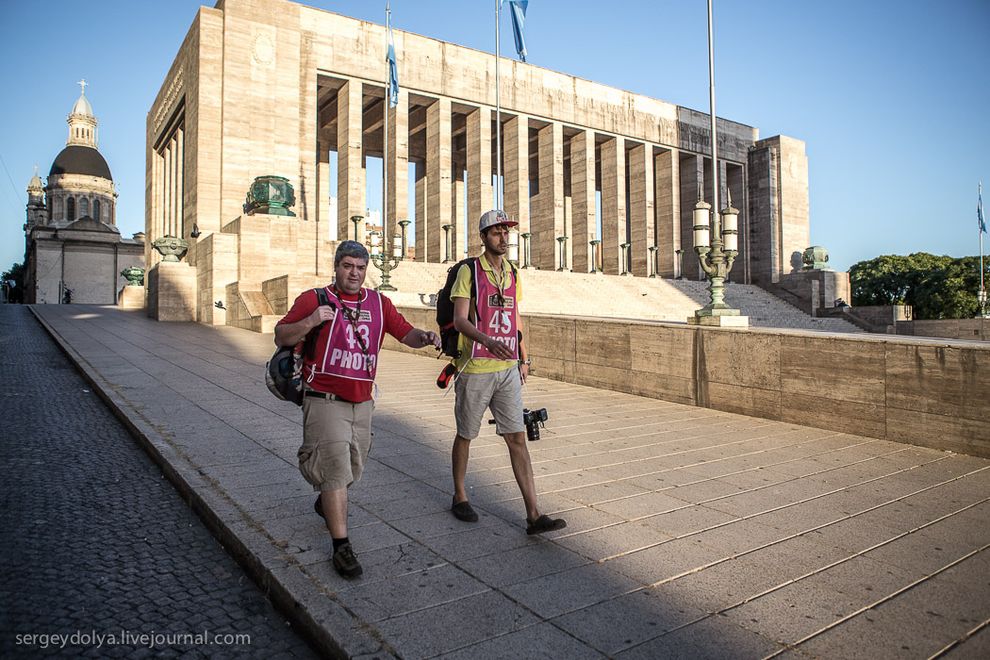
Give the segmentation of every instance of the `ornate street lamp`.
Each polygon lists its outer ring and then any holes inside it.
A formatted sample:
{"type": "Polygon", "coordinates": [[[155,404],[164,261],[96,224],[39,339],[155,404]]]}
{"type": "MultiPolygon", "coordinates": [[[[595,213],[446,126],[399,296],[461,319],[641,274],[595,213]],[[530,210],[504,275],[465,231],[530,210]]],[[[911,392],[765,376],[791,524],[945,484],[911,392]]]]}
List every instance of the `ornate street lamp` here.
{"type": "Polygon", "coordinates": [[[694,323],[721,325],[748,325],[748,318],[740,315],[740,310],[729,307],[724,300],[724,283],[738,253],[738,210],[729,205],[717,215],[712,214],[710,205],[703,201],[698,201],[694,211],[694,248],[704,272],[709,280],[710,303],[703,308],[696,311],[694,319],[688,319],[694,323]],[[737,321],[733,322],[724,321],[721,317],[735,317],[737,321]]]}
{"type": "Polygon", "coordinates": [[[382,272],[381,281],[376,290],[383,291],[396,291],[397,289],[390,284],[390,275],[391,271],[397,268],[402,260],[402,253],[404,242],[400,235],[394,235],[391,242],[392,248],[391,255],[389,252],[389,238],[387,232],[383,230],[381,250],[371,254],[371,262],[382,272]]]}
{"type": "MultiPolygon", "coordinates": [[[[721,325],[748,326],[748,317],[741,315],[739,310],[731,308],[724,301],[724,284],[738,251],[738,211],[732,207],[730,197],[726,208],[716,214],[712,213],[712,206],[699,199],[694,211],[694,249],[699,259],[701,267],[709,281],[710,302],[688,319],[688,323],[704,325],[721,325]]],[[[712,198],[718,206],[719,192],[719,168],[717,152],[718,145],[715,104],[712,0],[708,0],[708,27],[711,153],[712,157],[712,198]]]]}
{"type": "Polygon", "coordinates": [[[515,229],[510,229],[509,234],[507,256],[510,262],[518,266],[519,262],[519,232],[515,229]]]}

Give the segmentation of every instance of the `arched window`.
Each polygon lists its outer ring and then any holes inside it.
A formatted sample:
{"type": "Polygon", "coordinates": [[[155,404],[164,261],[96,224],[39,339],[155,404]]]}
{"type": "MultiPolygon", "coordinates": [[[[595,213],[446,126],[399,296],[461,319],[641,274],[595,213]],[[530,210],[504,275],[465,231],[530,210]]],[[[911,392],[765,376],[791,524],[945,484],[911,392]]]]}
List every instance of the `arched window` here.
{"type": "Polygon", "coordinates": [[[79,212],[81,217],[89,215],[89,202],[88,198],[80,198],[79,205],[79,212]]]}
{"type": "Polygon", "coordinates": [[[67,222],[71,222],[75,220],[75,202],[74,198],[70,196],[66,200],[66,213],[65,218],[67,222]]]}
{"type": "Polygon", "coordinates": [[[62,218],[62,198],[57,196],[54,198],[53,209],[53,219],[57,221],[62,218]]]}
{"type": "Polygon", "coordinates": [[[97,221],[102,221],[101,212],[101,203],[98,199],[93,201],[93,216],[97,221]]]}

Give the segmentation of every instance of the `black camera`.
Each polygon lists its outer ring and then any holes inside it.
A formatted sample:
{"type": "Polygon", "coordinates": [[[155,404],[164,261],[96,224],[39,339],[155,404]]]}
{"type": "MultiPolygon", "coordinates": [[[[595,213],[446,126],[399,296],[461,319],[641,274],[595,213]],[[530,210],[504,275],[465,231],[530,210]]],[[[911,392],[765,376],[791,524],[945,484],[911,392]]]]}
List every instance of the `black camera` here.
{"type": "Polygon", "coordinates": [[[548,415],[546,407],[535,410],[523,409],[523,419],[526,430],[528,441],[536,441],[540,439],[540,429],[548,419],[548,415]]]}

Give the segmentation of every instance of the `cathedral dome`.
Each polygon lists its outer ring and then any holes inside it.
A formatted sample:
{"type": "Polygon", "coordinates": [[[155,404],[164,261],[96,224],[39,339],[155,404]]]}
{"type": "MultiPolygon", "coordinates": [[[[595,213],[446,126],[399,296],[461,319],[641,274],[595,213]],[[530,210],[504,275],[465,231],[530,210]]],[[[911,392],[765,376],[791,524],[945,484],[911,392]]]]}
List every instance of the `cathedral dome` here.
{"type": "Polygon", "coordinates": [[[83,93],[75,103],[71,111],[71,114],[75,114],[93,116],[93,110],[87,98],[83,93]]]}
{"type": "Polygon", "coordinates": [[[54,160],[49,175],[76,174],[87,175],[112,180],[111,172],[106,161],[98,151],[91,147],[76,145],[71,145],[64,148],[54,160]]]}

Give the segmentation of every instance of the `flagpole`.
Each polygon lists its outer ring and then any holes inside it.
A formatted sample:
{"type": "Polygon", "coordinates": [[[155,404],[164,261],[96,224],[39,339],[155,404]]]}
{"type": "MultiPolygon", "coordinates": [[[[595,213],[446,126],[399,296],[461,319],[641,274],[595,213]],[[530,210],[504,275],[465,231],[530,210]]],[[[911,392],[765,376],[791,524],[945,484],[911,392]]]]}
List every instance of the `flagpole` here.
{"type": "Polygon", "coordinates": [[[390,0],[386,0],[386,22],[385,45],[386,79],[385,96],[383,105],[384,121],[383,150],[383,199],[382,216],[383,250],[388,250],[387,240],[389,232],[388,221],[388,148],[389,110],[391,95],[391,76],[390,63],[388,54],[390,26],[390,0]]]}
{"type": "Polygon", "coordinates": [[[980,292],[979,296],[981,316],[985,316],[987,312],[987,299],[984,278],[984,251],[983,238],[985,226],[985,222],[982,211],[982,182],[980,180],[978,190],[978,227],[980,246],[980,292]]]}
{"type": "Polygon", "coordinates": [[[500,14],[501,0],[495,0],[496,8],[496,58],[495,62],[496,98],[496,155],[497,171],[495,191],[495,208],[501,210],[503,207],[501,145],[500,97],[500,14]]]}

